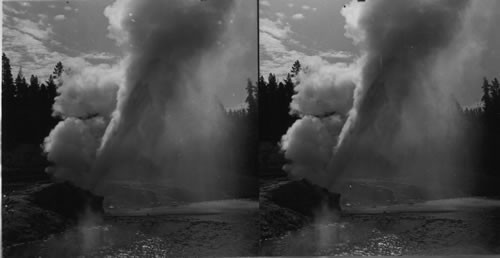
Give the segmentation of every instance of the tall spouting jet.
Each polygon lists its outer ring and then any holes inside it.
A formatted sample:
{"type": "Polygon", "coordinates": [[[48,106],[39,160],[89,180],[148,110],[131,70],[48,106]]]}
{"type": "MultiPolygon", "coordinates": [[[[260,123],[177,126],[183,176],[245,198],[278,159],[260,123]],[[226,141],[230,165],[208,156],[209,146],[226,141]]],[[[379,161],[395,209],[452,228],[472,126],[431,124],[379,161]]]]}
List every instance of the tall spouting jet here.
{"type": "Polygon", "coordinates": [[[224,155],[216,150],[223,150],[226,143],[225,132],[224,108],[215,97],[215,86],[225,69],[214,68],[213,64],[221,65],[221,59],[228,57],[219,45],[234,5],[232,0],[203,1],[195,0],[171,0],[167,1],[147,0],[118,0],[105,9],[105,15],[110,19],[109,34],[125,52],[125,58],[115,66],[91,70],[77,74],[82,80],[70,75],[62,78],[61,95],[56,101],[55,108],[65,119],[51,133],[44,143],[49,159],[56,164],[50,170],[57,178],[69,180],[87,189],[102,191],[104,182],[116,179],[130,179],[142,182],[149,181],[171,183],[179,187],[185,187],[201,194],[208,194],[227,173],[220,163],[224,155]],[[66,101],[70,96],[86,98],[76,102],[66,101]],[[81,113],[73,112],[77,107],[81,109],[81,113]],[[83,117],[80,113],[93,115],[83,117]],[[73,94],[64,94],[70,90],[73,94]]]}
{"type": "Polygon", "coordinates": [[[472,161],[466,160],[466,141],[460,107],[453,96],[454,86],[468,72],[464,64],[481,56],[480,36],[474,34],[473,25],[479,13],[477,6],[481,1],[453,0],[430,1],[426,0],[406,1],[376,0],[363,2],[353,1],[341,10],[346,22],[346,34],[360,50],[360,56],[351,64],[329,64],[319,60],[309,61],[309,69],[299,75],[295,95],[291,104],[292,111],[302,116],[282,138],[282,147],[291,163],[285,167],[293,176],[307,178],[316,183],[328,187],[333,187],[344,178],[388,178],[409,181],[424,187],[431,196],[445,194],[447,186],[455,186],[459,174],[463,175],[472,161]]]}

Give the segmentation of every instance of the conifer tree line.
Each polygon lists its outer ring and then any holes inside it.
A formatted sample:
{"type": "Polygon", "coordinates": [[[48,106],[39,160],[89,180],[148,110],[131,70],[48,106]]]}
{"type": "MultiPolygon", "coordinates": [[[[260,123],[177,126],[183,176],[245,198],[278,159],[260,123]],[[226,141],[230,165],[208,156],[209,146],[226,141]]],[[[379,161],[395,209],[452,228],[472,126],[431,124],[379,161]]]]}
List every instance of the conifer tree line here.
{"type": "MultiPolygon", "coordinates": [[[[57,89],[60,85],[59,78],[64,72],[64,67],[61,61],[57,63],[46,81],[41,82],[35,74],[27,80],[20,67],[15,77],[13,73],[13,68],[8,57],[3,53],[2,58],[2,150],[6,154],[24,144],[35,146],[39,150],[37,155],[46,160],[41,147],[45,138],[61,119],[53,113],[53,106],[55,99],[58,95],[57,89]]],[[[226,157],[233,168],[249,176],[255,176],[256,161],[258,138],[257,122],[258,117],[257,88],[249,78],[246,87],[247,96],[245,100],[246,108],[226,111],[226,115],[229,126],[227,133],[231,143],[225,147],[230,149],[231,157],[226,157]]],[[[7,163],[7,157],[13,155],[2,155],[3,165],[18,166],[24,166],[22,158],[17,162],[13,162],[10,158],[7,163]]]]}
{"type": "MultiPolygon", "coordinates": [[[[227,147],[226,145],[228,155],[227,160],[228,162],[236,165],[230,166],[235,170],[246,176],[256,178],[257,174],[257,160],[259,137],[257,129],[258,121],[258,100],[257,88],[252,81],[248,78],[246,88],[247,95],[245,99],[246,108],[244,108],[233,110],[229,110],[226,112],[229,124],[229,128],[227,138],[231,142],[227,147]]],[[[250,192],[255,192],[252,194],[257,194],[257,186],[246,182],[238,186],[242,188],[248,188],[250,192]]]]}
{"type": "Polygon", "coordinates": [[[479,138],[479,145],[477,146],[478,154],[481,158],[480,167],[485,173],[492,175],[499,175],[498,171],[500,171],[500,163],[498,160],[500,157],[500,85],[499,81],[496,77],[491,81],[484,77],[482,87],[482,92],[481,105],[474,108],[467,108],[463,111],[469,123],[470,136],[471,135],[479,138]]]}
{"type": "Polygon", "coordinates": [[[58,79],[65,70],[61,62],[59,62],[55,65],[53,73],[49,75],[48,80],[42,83],[36,75],[31,75],[28,82],[20,67],[15,79],[13,74],[9,58],[3,52],[2,59],[2,146],[3,150],[9,150],[20,144],[41,144],[52,128],[58,123],[59,119],[52,115],[52,106],[57,95],[57,87],[58,79]]]}
{"type": "MultiPolygon", "coordinates": [[[[270,73],[266,78],[261,75],[255,85],[249,78],[246,87],[246,108],[235,110],[227,110],[227,115],[230,126],[228,138],[235,139],[233,148],[236,156],[245,157],[243,162],[239,162],[250,174],[255,166],[259,142],[267,142],[278,143],[287,130],[298,117],[290,113],[290,104],[295,93],[294,88],[296,83],[295,79],[302,69],[300,62],[296,61],[284,79],[279,80],[275,74],[270,73]]],[[[20,68],[15,76],[9,58],[3,53],[2,60],[2,148],[6,152],[21,144],[30,144],[41,145],[44,139],[61,119],[53,115],[52,107],[57,93],[59,78],[64,71],[63,63],[58,62],[46,81],[41,82],[36,75],[32,75],[27,79],[20,68]]],[[[494,173],[500,169],[500,165],[497,159],[500,152],[500,110],[500,84],[497,78],[490,80],[484,77],[482,87],[483,93],[479,107],[463,109],[463,113],[468,123],[467,133],[479,138],[478,153],[481,157],[481,169],[494,173]]]]}
{"type": "MultiPolygon", "coordinates": [[[[487,175],[499,175],[500,165],[498,161],[500,153],[500,84],[498,79],[489,80],[484,78],[482,87],[483,93],[480,105],[474,108],[461,108],[457,101],[457,106],[462,112],[465,123],[464,134],[471,139],[469,148],[473,149],[478,158],[478,163],[475,167],[480,174],[487,175]]],[[[298,60],[293,65],[290,71],[282,81],[279,81],[275,74],[269,74],[266,82],[265,76],[260,76],[258,82],[258,108],[259,123],[258,125],[261,142],[270,142],[273,144],[277,144],[290,126],[291,126],[298,117],[290,113],[290,104],[295,93],[294,88],[298,82],[294,79],[301,70],[307,70],[307,67],[303,68],[298,60]]]]}
{"type": "Polygon", "coordinates": [[[277,78],[275,74],[270,73],[267,78],[267,82],[263,76],[260,76],[258,80],[258,104],[259,128],[260,140],[276,143],[280,141],[281,137],[285,134],[287,130],[294,122],[298,117],[290,113],[290,105],[294,91],[295,84],[294,79],[299,73],[301,70],[301,65],[299,61],[296,61],[284,80],[280,81],[277,78]]]}

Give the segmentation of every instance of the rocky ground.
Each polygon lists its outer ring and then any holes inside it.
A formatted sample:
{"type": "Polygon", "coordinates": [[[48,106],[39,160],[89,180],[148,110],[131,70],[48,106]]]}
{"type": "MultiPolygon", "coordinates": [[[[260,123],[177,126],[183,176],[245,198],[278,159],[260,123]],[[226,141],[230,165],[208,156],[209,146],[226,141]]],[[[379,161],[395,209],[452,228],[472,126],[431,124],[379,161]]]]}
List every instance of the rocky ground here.
{"type": "Polygon", "coordinates": [[[272,180],[261,180],[260,203],[259,209],[260,214],[261,240],[279,237],[288,232],[299,229],[312,222],[312,218],[325,212],[330,213],[338,213],[340,210],[339,202],[340,195],[329,192],[325,189],[314,185],[305,180],[293,181],[286,180],[284,177],[272,180]]]}
{"type": "MultiPolygon", "coordinates": [[[[341,199],[342,209],[340,216],[332,214],[333,219],[326,220],[320,216],[304,216],[268,201],[261,203],[261,217],[274,217],[281,223],[274,223],[270,219],[264,220],[264,233],[261,245],[261,255],[373,255],[446,255],[477,254],[500,254],[500,201],[481,198],[466,198],[431,201],[420,200],[418,191],[407,190],[389,192],[387,187],[382,187],[378,184],[371,187],[369,183],[365,183],[362,187],[351,184],[350,188],[358,188],[364,191],[355,190],[341,199]],[[374,200],[363,201],[362,193],[369,192],[368,196],[374,200]]],[[[283,178],[264,181],[261,185],[261,196],[287,181],[283,178]]],[[[405,188],[400,186],[394,186],[393,189],[405,188]]]]}
{"type": "Polygon", "coordinates": [[[160,198],[148,198],[151,194],[143,194],[140,189],[134,190],[140,198],[132,201],[135,206],[125,207],[126,202],[106,202],[101,198],[67,184],[43,183],[9,186],[3,197],[3,257],[10,257],[145,257],[153,257],[234,256],[257,255],[259,240],[258,213],[258,201],[249,199],[235,199],[198,202],[174,202],[160,194],[155,194],[160,198]],[[142,207],[135,205],[143,200],[142,207]],[[166,206],[159,206],[163,203],[170,203],[166,206]]]}
{"type": "Polygon", "coordinates": [[[103,199],[68,183],[41,183],[11,191],[3,195],[2,222],[2,245],[5,249],[13,245],[41,239],[55,233],[61,232],[70,226],[74,225],[81,217],[88,213],[101,214],[103,213],[102,205],[103,199]]]}
{"type": "Polygon", "coordinates": [[[147,215],[141,212],[130,211],[131,216],[127,216],[122,209],[120,215],[107,215],[100,223],[88,223],[80,225],[60,234],[55,234],[44,240],[27,243],[10,248],[6,253],[6,257],[139,257],[189,257],[212,256],[250,256],[258,254],[258,212],[254,204],[253,207],[248,206],[238,209],[226,210],[219,208],[210,212],[203,212],[198,208],[190,209],[185,208],[183,212],[169,212],[164,208],[161,214],[153,212],[154,215],[147,215]]]}

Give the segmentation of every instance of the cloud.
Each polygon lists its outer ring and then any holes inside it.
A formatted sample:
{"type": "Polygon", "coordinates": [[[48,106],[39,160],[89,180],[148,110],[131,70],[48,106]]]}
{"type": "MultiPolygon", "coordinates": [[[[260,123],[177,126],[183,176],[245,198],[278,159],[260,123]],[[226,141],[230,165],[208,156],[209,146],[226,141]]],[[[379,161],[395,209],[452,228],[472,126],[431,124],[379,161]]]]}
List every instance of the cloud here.
{"type": "Polygon", "coordinates": [[[285,23],[280,19],[274,21],[267,18],[260,18],[259,32],[260,36],[259,45],[261,58],[259,66],[262,73],[266,74],[271,72],[280,75],[286,74],[289,71],[291,63],[300,58],[302,54],[296,51],[290,50],[284,45],[284,42],[290,39],[292,32],[289,25],[285,23]]]}
{"type": "Polygon", "coordinates": [[[11,14],[18,15],[26,14],[26,10],[20,10],[10,7],[12,6],[6,5],[4,2],[3,6],[3,10],[4,14],[7,13],[11,14]]]}
{"type": "Polygon", "coordinates": [[[66,62],[72,62],[79,63],[86,62],[83,58],[77,57],[72,57],[56,52],[52,51],[47,47],[48,43],[45,43],[42,39],[37,38],[30,34],[22,31],[7,27],[3,27],[3,50],[10,60],[15,72],[16,72],[15,67],[22,67],[26,77],[32,74],[39,76],[39,78],[43,80],[48,78],[48,75],[50,75],[55,64],[60,61],[66,62]]]}
{"type": "MultiPolygon", "coordinates": [[[[39,21],[33,21],[14,17],[15,13],[9,12],[4,12],[3,33],[3,51],[10,60],[13,68],[13,73],[17,73],[17,68],[22,67],[25,76],[35,75],[39,77],[41,81],[45,81],[52,72],[54,66],[57,62],[62,61],[64,66],[70,68],[70,62],[78,66],[90,66],[90,61],[108,61],[116,58],[108,53],[100,53],[96,52],[88,53],[78,53],[72,56],[60,52],[54,51],[54,47],[61,47],[61,43],[55,40],[53,28],[47,22],[48,16],[44,14],[39,14],[32,17],[39,18],[39,21]]],[[[75,52],[73,49],[65,48],[71,52],[75,52]]]]}
{"type": "Polygon", "coordinates": [[[82,55],[83,58],[87,59],[91,59],[108,60],[112,60],[117,58],[117,57],[109,53],[99,52],[91,52],[93,53],[89,53],[82,55]]]}
{"type": "Polygon", "coordinates": [[[304,15],[300,13],[297,13],[293,15],[292,18],[293,19],[295,20],[299,20],[304,19],[304,15]]]}
{"type": "Polygon", "coordinates": [[[260,40],[259,45],[261,50],[260,53],[260,64],[259,66],[262,74],[274,73],[281,77],[287,74],[290,70],[292,64],[297,60],[303,60],[308,56],[303,53],[295,50],[292,50],[286,47],[281,39],[273,37],[272,35],[261,31],[260,36],[260,40]]]}
{"type": "Polygon", "coordinates": [[[293,8],[294,6],[294,4],[293,3],[289,3],[288,6],[289,8],[293,8]]]}
{"type": "Polygon", "coordinates": [[[11,62],[13,69],[13,73],[17,72],[17,67],[22,67],[26,77],[32,74],[45,76],[50,74],[54,65],[60,60],[60,56],[47,48],[46,43],[50,42],[53,32],[53,28],[43,22],[44,16],[35,16],[41,19],[37,22],[12,16],[13,13],[4,13],[3,34],[3,52],[7,55],[11,62]]]}
{"type": "Polygon", "coordinates": [[[271,20],[266,18],[263,18],[259,20],[259,31],[269,34],[274,37],[276,38],[283,39],[287,38],[291,31],[290,26],[286,25],[283,26],[282,22],[278,21],[279,22],[275,22],[271,20]]]}
{"type": "Polygon", "coordinates": [[[41,21],[46,20],[44,19],[48,19],[48,15],[44,14],[38,14],[37,16],[39,17],[41,21]]]}
{"type": "Polygon", "coordinates": [[[315,6],[313,9],[312,7],[312,11],[315,11],[313,12],[317,11],[317,9],[315,6]]]}
{"type": "Polygon", "coordinates": [[[292,37],[296,34],[291,29],[290,25],[279,18],[276,20],[272,20],[268,18],[260,18],[260,24],[259,28],[260,38],[259,42],[260,54],[260,62],[259,66],[262,74],[274,73],[279,77],[284,77],[289,72],[292,65],[295,61],[306,62],[310,59],[316,59],[319,57],[329,61],[332,59],[343,59],[352,58],[352,54],[348,52],[331,50],[325,51],[320,51],[308,48],[292,37]]]}
{"type": "Polygon", "coordinates": [[[311,8],[311,7],[307,5],[303,5],[301,8],[305,10],[310,10],[311,8]]]}
{"type": "Polygon", "coordinates": [[[46,26],[42,23],[40,22],[36,23],[32,21],[25,19],[21,19],[16,17],[12,17],[12,21],[13,23],[11,26],[7,25],[6,26],[30,35],[36,39],[45,40],[49,39],[52,34],[53,36],[53,31],[52,27],[48,26],[46,26]]]}
{"type": "Polygon", "coordinates": [[[260,3],[261,6],[270,6],[270,5],[269,1],[265,0],[261,0],[260,3]]]}
{"type": "Polygon", "coordinates": [[[279,18],[277,19],[283,19],[285,16],[285,14],[281,12],[278,12],[274,14],[279,18]]]}
{"type": "Polygon", "coordinates": [[[73,8],[69,6],[65,6],[64,9],[64,10],[69,11],[73,10],[71,9],[73,8]]]}
{"type": "Polygon", "coordinates": [[[325,51],[319,52],[319,54],[318,55],[324,58],[332,58],[345,59],[350,58],[352,57],[352,53],[344,51],[339,51],[331,50],[329,51],[325,51]]]}
{"type": "Polygon", "coordinates": [[[54,20],[59,21],[65,20],[66,16],[65,18],[65,15],[61,14],[57,15],[54,17],[54,20]]]}

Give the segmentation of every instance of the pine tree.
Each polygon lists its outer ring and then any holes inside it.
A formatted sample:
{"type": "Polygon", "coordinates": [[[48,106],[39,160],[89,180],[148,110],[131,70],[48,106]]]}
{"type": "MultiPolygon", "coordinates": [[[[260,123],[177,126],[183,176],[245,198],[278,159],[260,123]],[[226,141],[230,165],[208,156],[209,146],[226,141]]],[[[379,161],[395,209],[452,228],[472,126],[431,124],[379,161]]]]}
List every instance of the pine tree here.
{"type": "Polygon", "coordinates": [[[246,86],[247,95],[246,100],[245,100],[248,106],[247,110],[250,116],[254,116],[257,112],[257,91],[256,86],[253,85],[250,79],[248,79],[247,82],[247,88],[246,86]]]}
{"type": "Polygon", "coordinates": [[[299,61],[297,61],[299,60],[295,61],[292,67],[291,71],[292,77],[296,77],[299,73],[301,70],[301,65],[299,61]]]}
{"type": "MultiPolygon", "coordinates": [[[[2,129],[1,138],[3,150],[11,149],[16,143],[15,134],[17,126],[16,111],[16,101],[15,97],[16,93],[16,89],[13,78],[11,70],[10,61],[4,53],[2,56],[2,109],[2,129]]],[[[4,159],[1,163],[5,164],[4,159]]],[[[2,160],[4,156],[6,155],[2,155],[2,160]]]]}
{"type": "Polygon", "coordinates": [[[64,68],[61,62],[58,62],[54,68],[53,74],[55,78],[55,79],[60,78],[63,72],[64,72],[64,68]]]}
{"type": "Polygon", "coordinates": [[[16,97],[21,103],[25,100],[27,96],[28,86],[26,82],[26,80],[23,75],[22,68],[20,68],[17,76],[15,80],[16,93],[16,97]]]}
{"type": "Polygon", "coordinates": [[[51,74],[46,82],[47,92],[48,102],[51,103],[50,106],[52,106],[52,103],[53,103],[55,98],[57,95],[57,86],[54,80],[53,74],[52,76],[51,74]]]}
{"type": "Polygon", "coordinates": [[[278,87],[278,83],[275,75],[271,73],[270,73],[268,77],[268,81],[267,86],[272,94],[274,94],[276,91],[278,87]]]}
{"type": "Polygon", "coordinates": [[[494,104],[495,102],[495,107],[500,101],[500,83],[497,78],[494,78],[491,83],[490,91],[491,93],[491,100],[494,104]]]}
{"type": "Polygon", "coordinates": [[[295,86],[292,79],[292,75],[289,73],[288,72],[287,77],[284,81],[285,83],[285,93],[288,100],[289,98],[289,104],[291,101],[291,99],[294,94],[294,88],[295,86]]]}
{"type": "Polygon", "coordinates": [[[10,61],[4,53],[3,52],[2,59],[2,100],[4,107],[9,108],[13,105],[14,100],[16,92],[15,91],[15,87],[11,70],[10,61]]]}
{"type": "Polygon", "coordinates": [[[31,105],[32,104],[37,105],[41,102],[38,101],[40,96],[39,92],[40,88],[37,76],[31,75],[30,80],[30,84],[28,88],[28,99],[31,105]]]}
{"type": "Polygon", "coordinates": [[[491,108],[491,103],[492,99],[491,92],[491,86],[486,78],[483,79],[483,84],[482,88],[483,92],[483,95],[481,99],[483,102],[483,109],[486,114],[487,114],[490,112],[491,108]]]}

